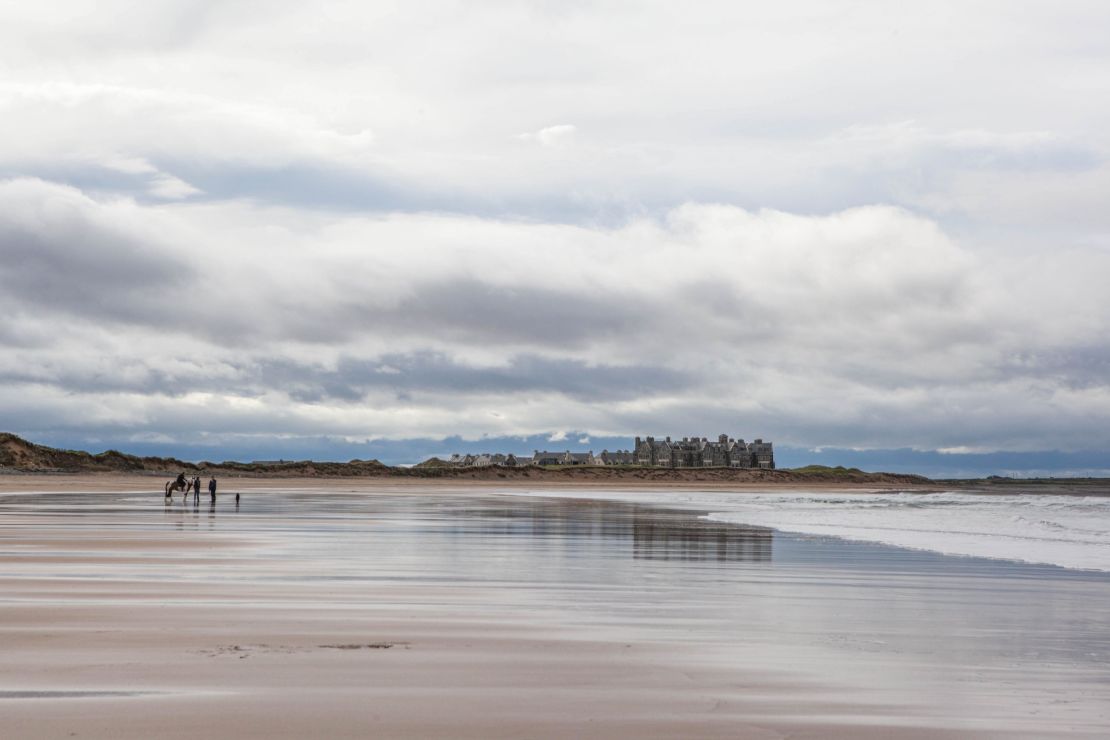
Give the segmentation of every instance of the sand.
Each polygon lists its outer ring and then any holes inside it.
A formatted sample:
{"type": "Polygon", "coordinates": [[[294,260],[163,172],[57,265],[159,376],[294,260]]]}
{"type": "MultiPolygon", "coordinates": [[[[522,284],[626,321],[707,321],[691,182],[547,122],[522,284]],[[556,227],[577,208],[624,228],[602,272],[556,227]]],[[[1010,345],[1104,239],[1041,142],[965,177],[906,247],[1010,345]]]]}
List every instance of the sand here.
{"type": "Polygon", "coordinates": [[[1010,638],[1052,618],[1076,631],[1101,629],[1082,615],[1107,601],[1107,579],[1058,579],[1042,570],[977,570],[964,563],[950,577],[932,560],[895,560],[892,568],[857,565],[878,552],[699,523],[684,512],[652,512],[615,504],[524,500],[479,487],[243,481],[240,508],[226,494],[213,506],[165,502],[144,479],[65,479],[1,481],[0,514],[0,737],[169,738],[179,737],[662,738],[925,738],[1103,736],[1107,730],[1106,675],[1097,662],[1076,657],[1076,650],[1105,650],[1077,631],[1073,642],[1028,640],[1041,657],[1009,651],[1010,638]],[[1031,595],[1050,598],[1053,609],[1014,613],[1031,595]]]}
{"type": "MultiPolygon", "coordinates": [[[[248,490],[264,490],[298,488],[304,490],[344,490],[370,493],[441,490],[455,491],[597,489],[632,490],[655,489],[682,489],[748,492],[785,489],[865,491],[876,490],[905,490],[906,484],[892,482],[877,482],[864,485],[817,479],[801,484],[792,481],[774,482],[755,482],[669,479],[599,479],[577,480],[507,478],[503,480],[496,479],[383,477],[377,478],[353,477],[243,477],[217,476],[221,493],[248,490]]],[[[173,476],[116,473],[65,474],[44,473],[0,473],[0,492],[55,492],[78,491],[107,492],[125,491],[144,492],[162,491],[164,484],[173,476]]],[[[921,483],[911,486],[914,491],[948,490],[950,485],[921,483]]],[[[208,476],[204,474],[202,481],[206,496],[208,476]]]]}

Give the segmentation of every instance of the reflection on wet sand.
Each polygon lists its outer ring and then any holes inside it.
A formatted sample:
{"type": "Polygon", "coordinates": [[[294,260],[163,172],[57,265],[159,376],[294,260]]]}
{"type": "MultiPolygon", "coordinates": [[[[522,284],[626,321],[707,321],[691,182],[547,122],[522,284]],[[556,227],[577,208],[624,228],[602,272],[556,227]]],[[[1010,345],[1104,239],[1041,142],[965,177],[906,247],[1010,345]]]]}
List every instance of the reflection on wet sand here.
{"type": "Polygon", "coordinates": [[[711,522],[698,519],[681,521],[677,526],[673,517],[667,518],[646,514],[634,518],[634,557],[641,559],[697,561],[715,560],[722,562],[768,562],[772,560],[773,530],[755,527],[744,527],[711,522]]]}
{"type": "MultiPolygon", "coordinates": [[[[172,516],[176,517],[175,526],[176,530],[186,530],[186,523],[192,523],[190,529],[197,529],[203,511],[207,513],[207,529],[213,529],[217,515],[217,504],[216,500],[211,500],[207,507],[203,507],[199,500],[191,499],[187,497],[177,504],[170,498],[165,498],[163,511],[167,517],[172,516]]],[[[234,511],[239,512],[239,505],[236,501],[234,511]]]]}
{"type": "Polygon", "coordinates": [[[619,541],[627,541],[627,553],[634,559],[661,560],[739,562],[771,562],[774,531],[770,529],[712,522],[697,518],[689,512],[611,502],[523,499],[504,507],[475,507],[458,511],[471,534],[522,536],[582,544],[587,540],[606,540],[607,549],[620,552],[619,541]]]}

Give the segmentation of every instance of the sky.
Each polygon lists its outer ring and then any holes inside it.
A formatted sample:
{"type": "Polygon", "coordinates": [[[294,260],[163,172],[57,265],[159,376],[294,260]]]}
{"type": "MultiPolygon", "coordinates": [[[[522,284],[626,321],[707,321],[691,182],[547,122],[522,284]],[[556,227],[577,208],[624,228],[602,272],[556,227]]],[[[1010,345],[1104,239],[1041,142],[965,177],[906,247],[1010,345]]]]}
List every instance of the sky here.
{"type": "Polygon", "coordinates": [[[781,460],[948,473],[1110,473],[1110,35],[1110,5],[1103,2],[422,2],[0,2],[0,428],[46,444],[223,459],[378,457],[402,464],[453,450],[613,449],[646,434],[773,439],[781,460]]]}

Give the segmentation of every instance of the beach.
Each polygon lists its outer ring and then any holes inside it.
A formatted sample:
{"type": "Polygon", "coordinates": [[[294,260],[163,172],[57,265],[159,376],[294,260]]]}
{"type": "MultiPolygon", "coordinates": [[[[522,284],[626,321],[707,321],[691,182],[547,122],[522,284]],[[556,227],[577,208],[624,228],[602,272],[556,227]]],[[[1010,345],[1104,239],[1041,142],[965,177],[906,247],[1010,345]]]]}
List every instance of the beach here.
{"type": "Polygon", "coordinates": [[[158,478],[6,476],[0,480],[0,736],[7,738],[283,737],[1033,738],[1105,736],[1110,730],[1110,576],[1106,572],[941,553],[762,526],[733,517],[709,518],[715,504],[688,493],[669,501],[664,490],[593,491],[570,488],[334,481],[224,481],[216,503],[163,499],[158,478]]]}

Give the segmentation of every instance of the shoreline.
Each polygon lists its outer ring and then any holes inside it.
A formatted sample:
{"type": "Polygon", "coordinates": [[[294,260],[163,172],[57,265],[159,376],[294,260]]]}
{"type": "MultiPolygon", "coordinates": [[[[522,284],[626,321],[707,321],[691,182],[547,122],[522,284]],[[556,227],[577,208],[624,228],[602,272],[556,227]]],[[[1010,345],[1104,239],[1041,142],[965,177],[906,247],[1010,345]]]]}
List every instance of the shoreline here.
{"type": "MultiPolygon", "coordinates": [[[[621,490],[664,489],[734,491],[740,493],[767,490],[838,490],[859,492],[902,490],[923,492],[949,490],[949,486],[934,484],[905,485],[888,482],[863,483],[816,480],[809,482],[795,480],[731,481],[693,479],[637,478],[585,479],[574,478],[520,477],[511,478],[376,476],[369,477],[255,476],[236,476],[216,473],[205,473],[217,477],[220,495],[235,489],[252,490],[271,488],[346,488],[375,492],[393,489],[410,490],[425,488],[434,490],[490,488],[512,490],[540,488],[621,490]]],[[[16,491],[38,492],[87,490],[94,491],[159,491],[169,476],[155,473],[116,473],[112,472],[72,473],[9,472],[0,474],[0,493],[16,491]]]]}
{"type": "MultiPolygon", "coordinates": [[[[633,477],[595,478],[561,475],[526,477],[494,477],[460,476],[426,477],[381,475],[367,476],[262,476],[226,474],[212,471],[218,481],[220,495],[241,491],[274,488],[318,488],[347,489],[352,492],[472,490],[476,489],[519,490],[546,488],[565,490],[602,490],[606,491],[667,490],[733,492],[739,494],[766,491],[840,491],[856,493],[902,491],[909,493],[965,492],[993,496],[1032,494],[1110,497],[1110,479],[1007,479],[1003,481],[981,480],[930,480],[926,482],[810,480],[801,479],[717,480],[692,477],[633,477]]],[[[66,491],[112,492],[119,491],[160,493],[163,485],[172,475],[148,472],[30,472],[0,471],[0,493],[66,491]]]]}

